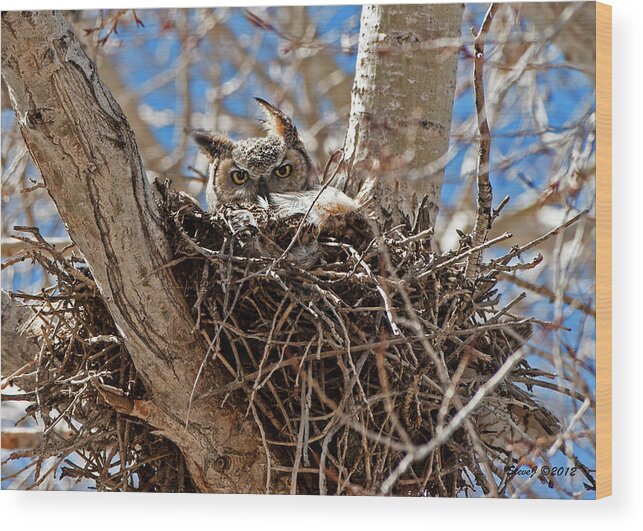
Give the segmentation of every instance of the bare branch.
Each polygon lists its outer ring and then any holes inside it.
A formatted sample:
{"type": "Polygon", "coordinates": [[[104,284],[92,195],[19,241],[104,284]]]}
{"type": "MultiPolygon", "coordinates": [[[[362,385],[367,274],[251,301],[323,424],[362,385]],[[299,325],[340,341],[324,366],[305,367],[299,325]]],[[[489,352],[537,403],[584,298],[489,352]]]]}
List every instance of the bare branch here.
{"type": "MultiPolygon", "coordinates": [[[[484,53],[485,41],[494,18],[499,7],[496,3],[490,5],[482,23],[480,30],[475,34],[474,51],[474,80],[475,102],[479,135],[480,135],[477,169],[477,211],[475,224],[472,237],[472,247],[477,247],[486,241],[487,235],[491,227],[493,192],[489,177],[489,166],[491,143],[491,137],[486,110],[484,86],[484,64],[485,58],[484,53]]],[[[469,257],[465,276],[472,279],[478,276],[482,251],[477,251],[469,257]]]]}

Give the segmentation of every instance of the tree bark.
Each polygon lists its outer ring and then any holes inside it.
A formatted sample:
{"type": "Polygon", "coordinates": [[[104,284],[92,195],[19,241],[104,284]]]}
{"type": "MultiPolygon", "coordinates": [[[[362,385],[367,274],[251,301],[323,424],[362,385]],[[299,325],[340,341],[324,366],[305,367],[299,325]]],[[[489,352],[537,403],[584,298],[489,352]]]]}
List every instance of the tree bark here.
{"type": "Polygon", "coordinates": [[[463,7],[463,3],[446,5],[368,5],[363,7],[355,79],[352,91],[351,112],[344,148],[343,170],[334,184],[353,196],[371,197],[384,227],[402,223],[422,230],[433,226],[437,215],[444,170],[444,159],[448,150],[463,7]]]}
{"type": "MultiPolygon", "coordinates": [[[[97,76],[95,65],[87,58],[72,30],[59,12],[6,12],[2,14],[2,73],[27,146],[71,237],[87,261],[150,397],[145,401],[134,401],[105,392],[105,398],[121,411],[144,419],[181,448],[194,482],[202,492],[262,492],[266,482],[265,460],[259,437],[252,420],[244,417],[244,409],[230,404],[199,403],[192,406],[188,422],[189,397],[208,348],[205,340],[195,332],[194,320],[182,292],[168,267],[171,253],[154,199],[143,170],[135,138],[118,103],[97,76]]],[[[199,389],[222,382],[222,375],[211,369],[202,377],[199,389]]]]}

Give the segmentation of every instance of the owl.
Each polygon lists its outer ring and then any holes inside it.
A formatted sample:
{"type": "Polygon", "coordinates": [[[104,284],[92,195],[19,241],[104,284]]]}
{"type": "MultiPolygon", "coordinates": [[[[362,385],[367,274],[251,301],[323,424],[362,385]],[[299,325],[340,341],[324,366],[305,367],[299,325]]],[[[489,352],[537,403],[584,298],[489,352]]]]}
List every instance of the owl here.
{"type": "Polygon", "coordinates": [[[208,211],[213,212],[223,205],[229,206],[248,207],[262,200],[269,204],[269,194],[307,190],[314,185],[315,173],[311,160],[293,121],[280,110],[263,99],[255,98],[262,108],[265,115],[264,124],[268,134],[263,137],[254,137],[239,141],[233,141],[225,135],[213,133],[202,130],[193,131],[192,135],[199,147],[210,159],[206,197],[208,211]]]}

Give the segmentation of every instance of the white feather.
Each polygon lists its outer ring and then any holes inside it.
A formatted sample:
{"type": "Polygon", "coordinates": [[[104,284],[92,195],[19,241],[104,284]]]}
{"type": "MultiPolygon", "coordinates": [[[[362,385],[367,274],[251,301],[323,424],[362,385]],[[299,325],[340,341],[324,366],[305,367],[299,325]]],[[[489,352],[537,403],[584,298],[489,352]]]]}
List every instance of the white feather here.
{"type": "Polygon", "coordinates": [[[286,193],[270,193],[270,206],[278,217],[287,218],[296,215],[307,215],[307,221],[316,226],[320,226],[329,216],[356,210],[359,208],[358,202],[348,196],[338,189],[331,187],[327,187],[320,193],[320,188],[310,190],[286,193]]]}

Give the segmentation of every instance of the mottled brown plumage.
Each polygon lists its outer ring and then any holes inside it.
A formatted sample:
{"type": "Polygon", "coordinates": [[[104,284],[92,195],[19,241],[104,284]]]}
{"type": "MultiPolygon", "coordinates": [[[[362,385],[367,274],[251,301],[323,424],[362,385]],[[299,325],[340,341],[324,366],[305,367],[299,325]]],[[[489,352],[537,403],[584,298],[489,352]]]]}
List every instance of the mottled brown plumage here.
{"type": "Polygon", "coordinates": [[[280,193],[306,190],[315,184],[314,172],[311,160],[292,120],[280,110],[264,100],[257,98],[265,114],[264,124],[268,134],[264,137],[255,137],[236,142],[224,135],[200,130],[192,132],[195,140],[204,153],[210,158],[209,175],[206,194],[208,210],[212,212],[222,205],[246,207],[256,203],[259,197],[267,199],[270,193],[280,193]]]}

